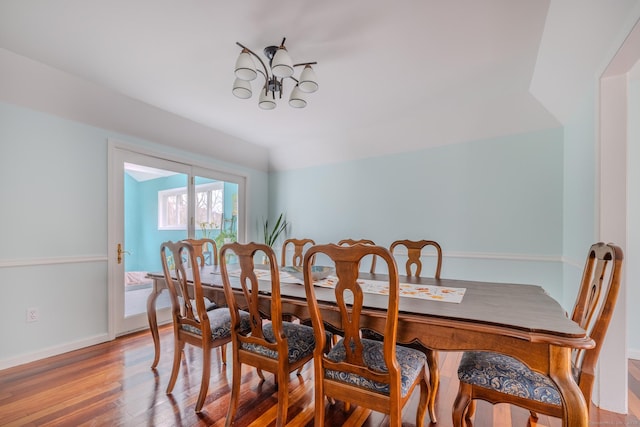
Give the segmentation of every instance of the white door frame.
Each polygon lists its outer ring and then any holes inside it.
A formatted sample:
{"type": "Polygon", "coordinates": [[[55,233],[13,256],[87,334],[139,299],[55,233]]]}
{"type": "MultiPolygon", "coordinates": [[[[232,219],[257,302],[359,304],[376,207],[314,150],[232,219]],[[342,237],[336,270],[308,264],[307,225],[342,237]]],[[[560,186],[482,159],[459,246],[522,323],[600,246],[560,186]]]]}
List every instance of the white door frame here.
{"type": "MultiPolygon", "coordinates": [[[[118,264],[117,259],[117,248],[118,244],[124,245],[124,180],[124,162],[131,163],[177,172],[187,175],[186,186],[188,183],[191,171],[191,166],[133,151],[113,144],[109,144],[109,219],[108,247],[109,318],[109,335],[112,339],[119,335],[148,327],[148,322],[146,312],[125,318],[124,313],[124,262],[118,264]]],[[[158,311],[158,322],[163,323],[171,319],[169,309],[158,311]]]]}
{"type": "MultiPolygon", "coordinates": [[[[201,162],[196,162],[175,156],[157,152],[110,138],[108,144],[108,258],[108,334],[110,339],[114,339],[122,328],[121,321],[124,317],[123,313],[124,307],[119,307],[118,301],[122,298],[124,277],[124,264],[117,265],[117,244],[122,242],[124,237],[124,215],[123,186],[124,173],[122,156],[127,155],[127,162],[136,163],[136,157],[139,163],[187,174],[189,183],[190,193],[193,197],[192,176],[201,176],[238,184],[238,241],[242,242],[246,240],[247,196],[247,185],[248,177],[229,170],[201,162]]],[[[148,327],[147,317],[145,312],[126,329],[131,331],[148,327]]],[[[192,236],[195,229],[193,218],[194,214],[194,207],[190,205],[188,235],[192,236]]],[[[168,309],[163,313],[158,311],[158,322],[170,320],[168,309]]]]}

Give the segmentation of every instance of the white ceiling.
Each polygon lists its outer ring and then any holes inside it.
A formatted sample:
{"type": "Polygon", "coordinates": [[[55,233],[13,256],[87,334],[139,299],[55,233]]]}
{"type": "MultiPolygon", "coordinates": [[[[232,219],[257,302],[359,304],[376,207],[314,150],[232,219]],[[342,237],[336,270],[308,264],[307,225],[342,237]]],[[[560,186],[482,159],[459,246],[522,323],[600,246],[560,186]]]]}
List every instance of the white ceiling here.
{"type": "MultiPolygon", "coordinates": [[[[638,9],[639,0],[560,0],[544,1],[482,0],[411,0],[392,2],[385,0],[286,0],[278,2],[189,0],[0,0],[0,47],[125,96],[189,120],[195,132],[204,126],[269,149],[271,169],[284,169],[366,157],[555,127],[568,118],[585,85],[593,84],[593,78],[609,50],[638,9]],[[256,83],[252,100],[239,100],[231,94],[234,64],[240,49],[234,44],[237,40],[260,54],[265,46],[279,43],[283,36],[293,62],[315,61],[320,90],[310,96],[307,109],[291,109],[284,98],[274,111],[263,111],[257,107],[256,83]]],[[[138,117],[124,105],[94,119],[105,127],[138,117]]],[[[155,129],[137,130],[135,136],[150,139],[176,123],[166,120],[154,124],[155,129]]],[[[190,151],[216,156],[206,144],[190,145],[187,138],[169,143],[190,151]]]]}
{"type": "Polygon", "coordinates": [[[158,178],[176,175],[176,173],[169,171],[141,165],[129,163],[125,163],[124,166],[125,173],[130,176],[138,182],[142,182],[158,178]]]}

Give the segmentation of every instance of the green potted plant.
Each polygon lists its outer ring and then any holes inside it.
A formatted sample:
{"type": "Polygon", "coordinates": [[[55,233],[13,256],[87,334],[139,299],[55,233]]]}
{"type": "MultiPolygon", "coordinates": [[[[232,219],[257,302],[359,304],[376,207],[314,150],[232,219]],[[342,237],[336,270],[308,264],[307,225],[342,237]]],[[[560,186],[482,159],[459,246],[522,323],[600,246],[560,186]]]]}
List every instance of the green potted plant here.
{"type": "Polygon", "coordinates": [[[225,218],[222,222],[220,231],[215,239],[217,247],[220,248],[225,244],[237,241],[236,220],[236,216],[232,215],[230,219],[225,218]]]}
{"type": "Polygon", "coordinates": [[[285,231],[289,224],[284,217],[282,212],[273,226],[271,227],[269,223],[268,219],[264,220],[263,225],[263,229],[264,243],[269,246],[273,247],[276,242],[280,236],[285,231]]]}
{"type": "MultiPolygon", "coordinates": [[[[273,226],[270,224],[268,219],[263,221],[263,235],[265,244],[271,247],[275,244],[278,239],[285,231],[289,224],[284,217],[284,213],[281,213],[273,226]]],[[[262,261],[263,265],[268,263],[268,259],[265,254],[262,261]]]]}

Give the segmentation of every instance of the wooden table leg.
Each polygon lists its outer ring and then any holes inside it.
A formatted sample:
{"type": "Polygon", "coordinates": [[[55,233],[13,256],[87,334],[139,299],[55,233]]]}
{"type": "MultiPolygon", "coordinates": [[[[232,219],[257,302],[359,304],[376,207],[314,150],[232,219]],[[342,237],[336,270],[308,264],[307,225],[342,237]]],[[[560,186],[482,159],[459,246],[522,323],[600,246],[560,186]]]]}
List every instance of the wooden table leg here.
{"type": "Polygon", "coordinates": [[[571,349],[566,347],[551,346],[550,351],[550,377],[555,383],[559,391],[564,404],[563,407],[564,412],[563,423],[563,427],[587,427],[589,422],[588,417],[588,406],[582,393],[572,376],[571,369],[571,349]]]}
{"type": "Polygon", "coordinates": [[[431,390],[428,401],[428,411],[432,424],[437,422],[435,411],[435,402],[439,385],[438,351],[431,350],[426,352],[430,375],[429,381],[431,390]]]}
{"type": "Polygon", "coordinates": [[[155,279],[154,281],[153,289],[149,296],[147,300],[147,315],[150,329],[152,337],[154,344],[154,360],[151,366],[151,369],[155,369],[159,363],[160,353],[160,343],[157,320],[156,309],[156,300],[158,296],[162,291],[162,289],[159,290],[155,279]]]}

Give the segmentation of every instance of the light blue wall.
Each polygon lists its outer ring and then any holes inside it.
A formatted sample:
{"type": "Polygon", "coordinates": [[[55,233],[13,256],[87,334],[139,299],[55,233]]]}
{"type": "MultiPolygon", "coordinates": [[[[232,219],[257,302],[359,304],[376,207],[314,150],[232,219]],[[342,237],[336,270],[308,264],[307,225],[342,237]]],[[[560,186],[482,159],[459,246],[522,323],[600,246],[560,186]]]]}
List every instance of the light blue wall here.
{"type": "MultiPolygon", "coordinates": [[[[124,173],[124,185],[125,189],[124,194],[125,213],[124,218],[125,222],[124,227],[124,231],[125,238],[124,247],[132,253],[137,254],[142,241],[142,231],[140,225],[144,220],[143,211],[140,205],[140,189],[137,181],[128,174],[124,173]]],[[[137,255],[132,257],[125,257],[126,271],[144,271],[141,261],[137,255]]]]}
{"type": "Polygon", "coordinates": [[[445,253],[442,277],[542,284],[554,297],[561,298],[562,272],[560,258],[562,253],[563,187],[563,133],[561,128],[434,148],[421,151],[298,170],[272,173],[270,177],[270,212],[272,217],[283,210],[291,224],[289,236],[311,238],[319,242],[335,242],[344,238],[367,238],[387,247],[395,239],[432,239],[440,242],[445,253]]]}
{"type": "MultiPolygon", "coordinates": [[[[104,339],[108,331],[107,270],[107,181],[108,177],[107,138],[115,138],[137,146],[207,165],[212,169],[220,168],[247,176],[248,223],[252,224],[267,214],[267,174],[174,149],[113,132],[0,102],[0,196],[4,202],[0,213],[0,271],[1,275],[0,324],[7,326],[0,329],[0,367],[43,356],[96,339],[104,339]],[[39,307],[40,322],[26,323],[27,307],[39,307]],[[73,262],[73,259],[97,258],[98,261],[73,262]]],[[[249,239],[257,238],[252,227],[248,227],[249,239]]]]}
{"type": "MultiPolygon", "coordinates": [[[[178,241],[187,237],[187,230],[158,230],[158,192],[162,190],[187,187],[187,175],[180,174],[149,180],[137,183],[137,192],[138,196],[136,207],[138,211],[136,216],[140,218],[140,222],[135,227],[135,232],[140,239],[131,243],[127,240],[125,247],[135,253],[134,258],[140,263],[134,268],[127,263],[126,271],[161,271],[162,267],[159,255],[159,249],[161,244],[166,241],[178,241]]],[[[129,230],[125,228],[125,236],[128,237],[129,230]]]]}
{"type": "MultiPolygon", "coordinates": [[[[125,247],[133,256],[126,256],[126,271],[161,271],[162,269],[158,252],[161,243],[167,241],[177,241],[187,237],[187,230],[158,230],[158,191],[176,188],[187,188],[186,174],[177,175],[138,182],[129,175],[125,173],[125,247]]],[[[234,183],[224,183],[224,218],[231,218],[233,207],[233,196],[238,194],[238,185],[234,183]]],[[[196,176],[196,185],[213,182],[216,180],[196,176]]],[[[202,237],[202,230],[196,225],[196,238],[202,237]]],[[[214,231],[211,235],[213,239],[218,235],[218,231],[214,231]]]]}
{"type": "Polygon", "coordinates": [[[97,137],[96,130],[87,126],[74,124],[41,114],[32,114],[0,103],[0,194],[4,203],[1,210],[0,233],[3,242],[0,246],[0,259],[59,257],[105,253],[107,234],[106,226],[107,218],[107,150],[105,140],[97,137]]]}
{"type": "Polygon", "coordinates": [[[576,298],[588,249],[595,242],[596,182],[596,148],[595,125],[596,115],[594,105],[596,105],[594,92],[587,95],[574,115],[566,124],[564,130],[565,149],[564,176],[563,253],[565,260],[563,271],[564,282],[563,295],[564,306],[571,309],[576,298]]]}

